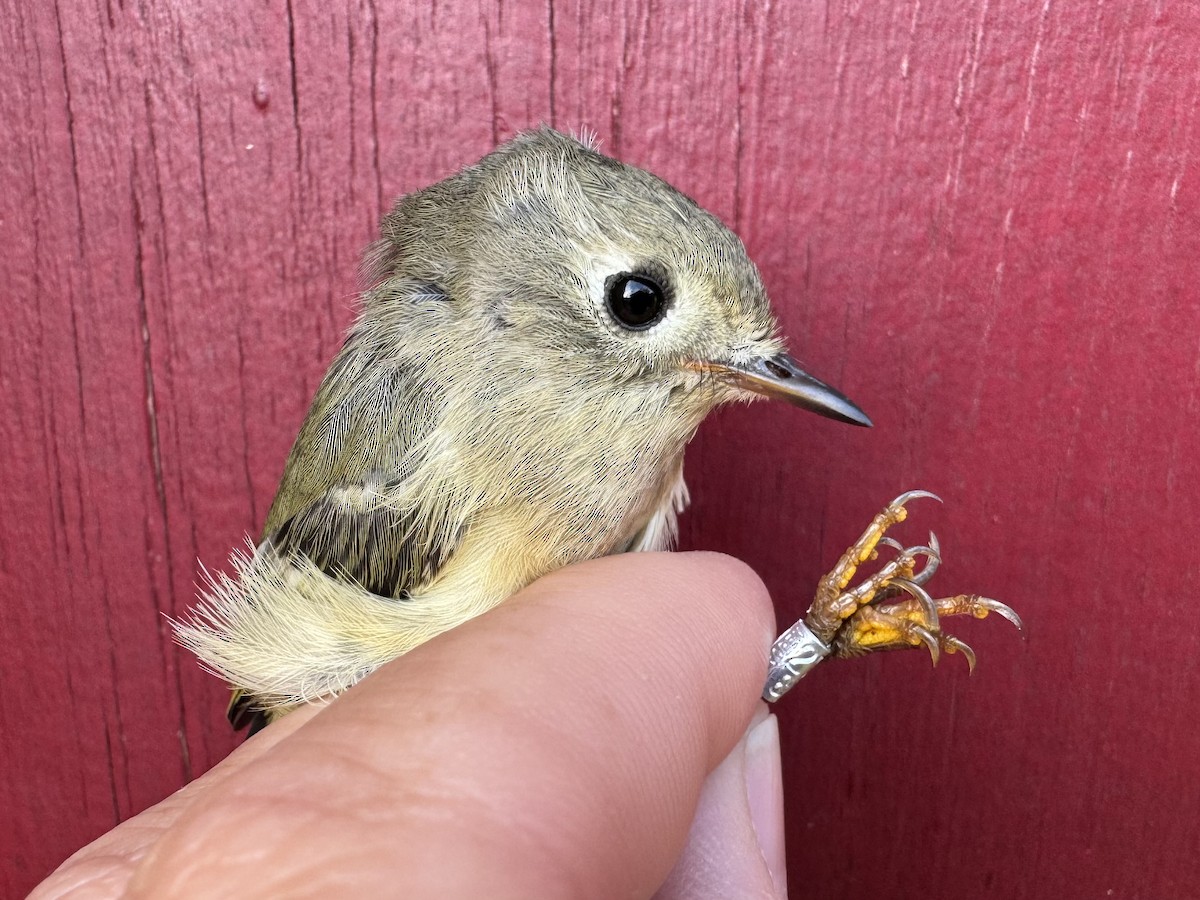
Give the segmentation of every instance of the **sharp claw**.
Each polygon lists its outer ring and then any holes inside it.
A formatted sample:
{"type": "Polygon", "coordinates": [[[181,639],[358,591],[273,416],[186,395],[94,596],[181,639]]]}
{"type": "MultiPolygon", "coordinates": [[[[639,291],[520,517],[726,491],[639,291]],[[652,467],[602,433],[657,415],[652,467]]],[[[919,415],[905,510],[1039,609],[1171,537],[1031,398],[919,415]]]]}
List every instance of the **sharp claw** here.
{"type": "Polygon", "coordinates": [[[914,557],[925,557],[927,562],[920,572],[912,577],[911,581],[919,585],[924,585],[934,575],[941,563],[940,546],[936,536],[931,532],[928,546],[917,546],[907,547],[898,541],[888,536],[881,537],[878,543],[894,550],[901,555],[908,555],[914,557]]]}
{"type": "Polygon", "coordinates": [[[922,553],[928,561],[920,572],[913,576],[912,580],[915,584],[923,586],[933,577],[941,564],[940,545],[934,533],[930,531],[929,540],[929,546],[925,548],[918,548],[929,552],[922,553]]]}
{"type": "Polygon", "coordinates": [[[979,597],[974,600],[974,605],[996,613],[1010,622],[1020,631],[1024,631],[1024,625],[1019,615],[1010,607],[1005,604],[990,598],[983,597],[979,597]]]}
{"type": "Polygon", "coordinates": [[[937,558],[940,564],[940,559],[937,555],[935,549],[929,546],[916,545],[904,548],[903,553],[913,557],[925,557],[931,560],[937,558]]]}
{"type": "Polygon", "coordinates": [[[942,635],[942,642],[945,648],[948,653],[962,653],[966,659],[969,667],[969,671],[973,673],[977,663],[976,655],[972,648],[966,643],[955,637],[947,635],[942,635]]]}
{"type": "Polygon", "coordinates": [[[902,507],[913,500],[923,498],[929,498],[935,500],[940,503],[943,500],[938,496],[930,492],[921,490],[913,490],[902,494],[889,504],[890,508],[902,507]]]}
{"type": "Polygon", "coordinates": [[[940,648],[938,640],[931,631],[921,626],[913,624],[911,628],[911,632],[916,635],[927,648],[930,654],[933,666],[937,666],[940,656],[940,648]]]}
{"type": "Polygon", "coordinates": [[[935,631],[939,628],[939,617],[935,601],[919,584],[907,579],[896,578],[891,581],[890,585],[901,589],[913,596],[921,606],[925,616],[924,626],[935,631]]]}

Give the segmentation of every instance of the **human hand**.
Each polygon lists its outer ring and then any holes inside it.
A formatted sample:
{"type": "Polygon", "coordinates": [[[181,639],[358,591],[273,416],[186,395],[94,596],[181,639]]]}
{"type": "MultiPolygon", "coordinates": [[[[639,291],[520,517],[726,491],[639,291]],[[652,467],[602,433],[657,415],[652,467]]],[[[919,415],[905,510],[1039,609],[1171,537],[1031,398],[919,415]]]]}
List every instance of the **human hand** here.
{"type": "Polygon", "coordinates": [[[371,897],[785,897],[777,724],[758,699],[775,627],[765,588],[746,567],[724,556],[693,554],[625,554],[554,572],[497,608],[392,662],[327,706],[302,708],[252,738],[206,775],[74,854],[31,897],[371,897]]]}

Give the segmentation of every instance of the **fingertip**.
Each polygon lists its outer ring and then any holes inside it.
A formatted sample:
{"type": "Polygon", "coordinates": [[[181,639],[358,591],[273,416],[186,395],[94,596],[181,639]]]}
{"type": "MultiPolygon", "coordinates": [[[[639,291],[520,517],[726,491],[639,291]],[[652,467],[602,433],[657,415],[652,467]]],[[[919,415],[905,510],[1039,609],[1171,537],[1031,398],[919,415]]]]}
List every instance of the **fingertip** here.
{"type": "Polygon", "coordinates": [[[499,619],[525,604],[560,603],[570,611],[557,631],[563,641],[601,639],[613,661],[624,661],[623,677],[608,680],[611,688],[628,692],[633,702],[657,707],[662,700],[649,694],[636,676],[657,672],[659,692],[689,698],[687,703],[707,705],[709,723],[718,723],[712,734],[710,765],[715,767],[745,730],[765,680],[769,649],[776,635],[774,610],[766,586],[752,568],[734,557],[712,551],[625,554],[593,560],[556,572],[531,586],[495,613],[499,619]]]}
{"type": "Polygon", "coordinates": [[[709,550],[670,554],[695,570],[696,579],[703,583],[709,593],[729,603],[736,619],[758,628],[758,641],[763,648],[769,648],[776,636],[776,617],[771,597],[765,584],[755,570],[738,558],[709,550]]]}

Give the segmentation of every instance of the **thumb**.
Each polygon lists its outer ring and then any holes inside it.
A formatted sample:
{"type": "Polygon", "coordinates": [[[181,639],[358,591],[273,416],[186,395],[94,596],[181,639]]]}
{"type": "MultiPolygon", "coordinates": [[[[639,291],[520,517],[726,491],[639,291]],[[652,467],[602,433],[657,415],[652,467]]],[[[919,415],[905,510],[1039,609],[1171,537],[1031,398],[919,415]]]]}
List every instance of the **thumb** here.
{"type": "Polygon", "coordinates": [[[782,900],[787,896],[779,732],[776,720],[761,703],[748,731],[725,760],[710,774],[702,791],[685,850],[654,900],[705,900],[716,897],[760,898],[764,900],[782,900]]]}

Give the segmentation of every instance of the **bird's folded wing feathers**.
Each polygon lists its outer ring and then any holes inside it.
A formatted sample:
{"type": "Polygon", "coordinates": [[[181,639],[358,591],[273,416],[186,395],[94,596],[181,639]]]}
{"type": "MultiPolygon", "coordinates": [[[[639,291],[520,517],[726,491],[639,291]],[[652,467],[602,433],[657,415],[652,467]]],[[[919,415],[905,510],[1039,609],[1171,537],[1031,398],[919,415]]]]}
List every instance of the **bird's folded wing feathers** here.
{"type": "MultiPolygon", "coordinates": [[[[233,724],[262,725],[262,707],[309,695],[283,675],[282,648],[313,654],[309,644],[324,617],[345,618],[353,608],[385,599],[403,600],[432,580],[447,562],[462,534],[462,524],[449,524],[456,511],[421,509],[397,500],[409,470],[411,449],[436,428],[441,404],[431,385],[421,379],[419,367],[385,358],[357,342],[353,333],[322,383],[291,454],[259,546],[252,556],[234,554],[235,579],[217,576],[190,621],[177,626],[181,640],[196,651],[209,667],[250,691],[235,691],[228,713],[233,724]],[[270,612],[292,615],[292,626],[257,623],[270,612]],[[313,603],[342,605],[340,612],[300,606],[313,603]],[[280,647],[253,646],[257,639],[279,642],[280,647]],[[263,686],[278,681],[280,689],[268,691],[263,686]],[[324,587],[317,582],[322,575],[329,579],[324,587]]],[[[343,684],[352,674],[329,674],[329,684],[343,684]]]]}
{"type": "Polygon", "coordinates": [[[401,501],[412,449],[437,426],[439,407],[435,390],[412,364],[393,361],[356,342],[353,335],[324,380],[288,460],[283,479],[265,526],[263,539],[279,556],[305,556],[332,578],[350,581],[385,598],[406,598],[434,577],[446,562],[459,535],[446,527],[443,518],[401,501]]]}

